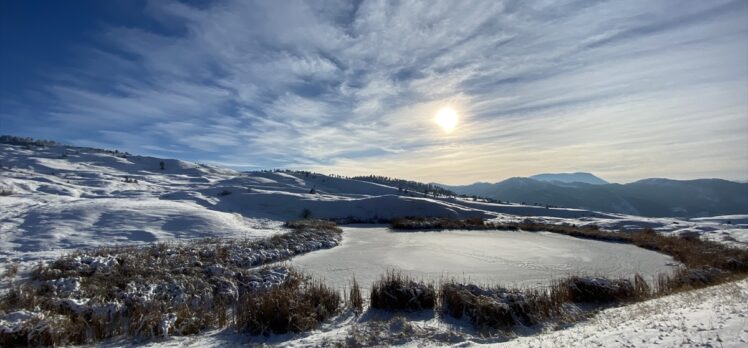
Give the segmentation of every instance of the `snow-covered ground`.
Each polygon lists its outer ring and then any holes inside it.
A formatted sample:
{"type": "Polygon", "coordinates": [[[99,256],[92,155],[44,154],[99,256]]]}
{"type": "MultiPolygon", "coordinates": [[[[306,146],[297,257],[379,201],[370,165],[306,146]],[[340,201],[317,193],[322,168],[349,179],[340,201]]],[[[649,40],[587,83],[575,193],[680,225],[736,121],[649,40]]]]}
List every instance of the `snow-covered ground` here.
{"type": "MultiPolygon", "coordinates": [[[[636,229],[649,226],[663,233],[695,233],[710,239],[745,247],[748,243],[748,215],[694,219],[650,218],[602,213],[575,209],[559,209],[513,204],[493,204],[463,199],[424,197],[416,193],[406,196],[398,193],[397,188],[325,175],[281,172],[242,172],[206,165],[92,149],[65,146],[29,147],[0,144],[0,189],[13,194],[0,196],[0,264],[4,270],[12,263],[19,263],[22,270],[39,260],[52,258],[75,248],[105,245],[142,243],[209,237],[230,238],[260,238],[281,232],[283,221],[299,218],[306,209],[314,217],[358,221],[377,221],[399,216],[418,216],[481,217],[503,221],[517,221],[529,218],[542,222],[593,225],[613,229],[636,229]]],[[[309,338],[288,337],[287,345],[304,345],[325,340],[330,330],[349,333],[358,319],[343,315],[327,326],[334,328],[309,338]]],[[[744,330],[747,311],[744,303],[735,306],[725,330],[717,330],[722,340],[745,339],[745,333],[729,334],[736,324],[744,330]]],[[[682,317],[700,321],[708,308],[700,305],[673,309],[673,316],[660,323],[672,323],[682,317]]],[[[210,344],[211,337],[224,337],[227,333],[221,332],[199,338],[179,338],[176,344],[210,344]]],[[[409,323],[401,328],[424,323],[427,331],[440,335],[448,335],[428,325],[434,318],[409,323]]],[[[699,332],[687,325],[681,339],[690,338],[699,343],[699,332]]],[[[531,345],[546,335],[511,341],[531,345]]],[[[745,298],[745,282],[741,282],[739,294],[745,298]]],[[[704,301],[731,301],[724,297],[704,301]]],[[[459,335],[455,342],[465,342],[459,335]]],[[[444,342],[451,342],[452,338],[444,337],[444,342]]],[[[581,330],[581,325],[570,330],[581,330]]]]}
{"type": "Polygon", "coordinates": [[[589,320],[567,329],[543,333],[539,335],[523,337],[498,345],[509,347],[640,347],[644,346],[661,347],[748,347],[748,280],[741,281],[652,300],[623,307],[604,310],[589,320]]]}

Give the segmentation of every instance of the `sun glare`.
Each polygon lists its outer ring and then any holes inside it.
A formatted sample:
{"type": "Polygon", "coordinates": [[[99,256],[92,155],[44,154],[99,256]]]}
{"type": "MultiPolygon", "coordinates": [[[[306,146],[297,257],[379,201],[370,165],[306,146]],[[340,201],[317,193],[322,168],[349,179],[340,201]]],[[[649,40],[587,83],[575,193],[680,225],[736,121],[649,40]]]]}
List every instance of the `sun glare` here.
{"type": "Polygon", "coordinates": [[[450,133],[454,130],[458,123],[459,119],[458,115],[456,111],[450,107],[444,107],[438,111],[434,120],[437,125],[442,128],[445,133],[450,133]]]}

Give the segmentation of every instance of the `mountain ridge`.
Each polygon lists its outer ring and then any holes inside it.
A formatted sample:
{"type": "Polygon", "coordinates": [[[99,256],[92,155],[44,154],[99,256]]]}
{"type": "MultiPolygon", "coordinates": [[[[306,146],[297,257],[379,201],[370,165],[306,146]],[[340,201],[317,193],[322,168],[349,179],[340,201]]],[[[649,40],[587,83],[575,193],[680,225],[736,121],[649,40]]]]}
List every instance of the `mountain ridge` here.
{"type": "Polygon", "coordinates": [[[748,213],[748,188],[748,184],[721,179],[701,179],[681,180],[662,178],[648,178],[625,184],[610,183],[602,184],[538,180],[532,177],[513,177],[494,184],[478,183],[467,185],[441,185],[459,194],[484,197],[503,201],[522,202],[533,204],[556,206],[653,217],[697,217],[748,213]]]}
{"type": "Polygon", "coordinates": [[[608,182],[598,177],[591,173],[587,172],[575,172],[573,173],[543,173],[530,176],[529,178],[541,181],[551,182],[574,183],[603,184],[608,184],[608,182]]]}

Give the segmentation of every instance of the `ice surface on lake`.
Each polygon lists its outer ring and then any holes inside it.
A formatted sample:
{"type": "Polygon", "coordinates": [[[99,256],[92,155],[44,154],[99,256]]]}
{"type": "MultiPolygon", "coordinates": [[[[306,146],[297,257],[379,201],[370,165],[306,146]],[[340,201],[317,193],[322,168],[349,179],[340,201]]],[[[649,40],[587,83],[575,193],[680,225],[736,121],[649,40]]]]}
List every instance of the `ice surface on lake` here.
{"type": "Polygon", "coordinates": [[[291,264],[325,280],[331,285],[342,288],[348,286],[354,273],[364,290],[368,290],[372,282],[388,269],[395,268],[417,278],[437,282],[441,279],[449,278],[481,284],[532,286],[546,284],[552,279],[578,273],[616,277],[627,277],[639,272],[650,282],[657,273],[669,271],[677,262],[668,256],[631,245],[575,238],[557,234],[514,231],[458,231],[394,232],[384,227],[344,227],[343,243],[334,249],[317,251],[292,259],[291,264]]]}

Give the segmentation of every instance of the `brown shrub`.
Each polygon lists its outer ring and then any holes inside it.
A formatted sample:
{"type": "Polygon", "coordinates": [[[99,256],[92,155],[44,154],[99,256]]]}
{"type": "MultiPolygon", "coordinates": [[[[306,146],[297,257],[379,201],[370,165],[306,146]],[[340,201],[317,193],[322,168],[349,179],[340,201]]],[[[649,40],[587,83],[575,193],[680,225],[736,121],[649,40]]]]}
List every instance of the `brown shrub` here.
{"type": "Polygon", "coordinates": [[[434,308],[436,300],[436,293],[433,285],[415,281],[399,272],[390,270],[372,285],[371,296],[371,308],[390,310],[404,310],[413,311],[434,308]]]}

